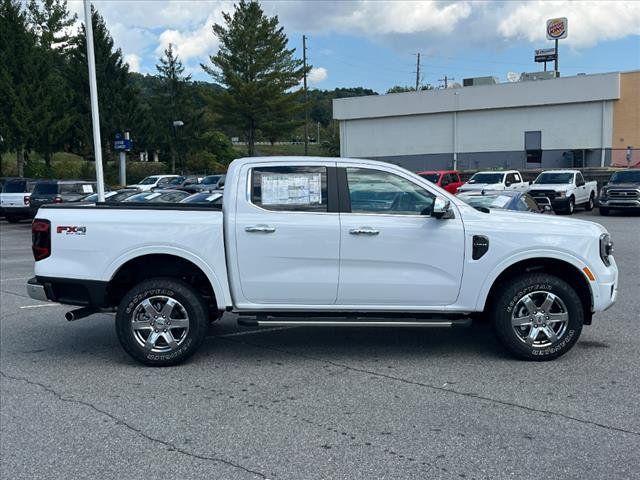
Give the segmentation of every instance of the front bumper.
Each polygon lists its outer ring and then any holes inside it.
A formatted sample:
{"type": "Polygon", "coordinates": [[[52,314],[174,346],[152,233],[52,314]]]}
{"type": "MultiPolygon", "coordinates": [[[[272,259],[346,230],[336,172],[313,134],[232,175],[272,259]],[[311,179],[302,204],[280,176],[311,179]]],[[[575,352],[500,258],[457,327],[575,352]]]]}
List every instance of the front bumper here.
{"type": "Polygon", "coordinates": [[[594,272],[597,280],[591,284],[593,296],[593,312],[601,312],[610,308],[616,301],[618,293],[618,269],[614,259],[610,257],[611,264],[607,267],[594,272]]]}
{"type": "Polygon", "coordinates": [[[614,209],[640,209],[640,199],[624,199],[608,197],[599,197],[599,206],[614,209]]]}

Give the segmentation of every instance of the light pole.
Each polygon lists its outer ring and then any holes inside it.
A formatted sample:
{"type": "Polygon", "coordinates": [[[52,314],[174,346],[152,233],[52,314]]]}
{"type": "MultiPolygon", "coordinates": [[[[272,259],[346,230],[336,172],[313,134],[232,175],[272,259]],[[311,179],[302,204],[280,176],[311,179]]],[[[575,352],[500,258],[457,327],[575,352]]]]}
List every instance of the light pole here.
{"type": "Polygon", "coordinates": [[[183,173],[182,169],[183,171],[182,165],[180,161],[178,150],[178,128],[184,126],[184,122],[180,120],[175,120],[173,121],[174,133],[174,144],[175,154],[173,160],[172,171],[175,175],[175,156],[178,156],[178,160],[181,166],[181,174],[183,173]]]}

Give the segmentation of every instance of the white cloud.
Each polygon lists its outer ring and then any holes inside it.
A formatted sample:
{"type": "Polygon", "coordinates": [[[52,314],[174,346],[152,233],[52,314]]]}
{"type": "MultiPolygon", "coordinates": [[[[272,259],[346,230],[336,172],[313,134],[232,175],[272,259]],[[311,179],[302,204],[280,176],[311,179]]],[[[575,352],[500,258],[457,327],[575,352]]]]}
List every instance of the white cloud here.
{"type": "Polygon", "coordinates": [[[133,72],[140,72],[140,69],[141,57],[136,54],[132,53],[124,56],[124,60],[129,66],[129,70],[133,72]]]}
{"type": "Polygon", "coordinates": [[[498,31],[503,37],[511,39],[525,39],[531,42],[537,42],[546,39],[545,29],[546,19],[560,17],[567,17],[569,23],[568,38],[561,41],[576,48],[590,47],[601,41],[618,39],[630,35],[640,35],[640,3],[629,1],[588,2],[582,1],[568,1],[543,1],[521,2],[517,4],[510,4],[510,10],[499,25],[498,31]]]}
{"type": "Polygon", "coordinates": [[[322,67],[315,67],[311,69],[308,75],[308,79],[310,83],[315,84],[319,83],[323,81],[328,77],[328,73],[326,69],[322,67]]]}

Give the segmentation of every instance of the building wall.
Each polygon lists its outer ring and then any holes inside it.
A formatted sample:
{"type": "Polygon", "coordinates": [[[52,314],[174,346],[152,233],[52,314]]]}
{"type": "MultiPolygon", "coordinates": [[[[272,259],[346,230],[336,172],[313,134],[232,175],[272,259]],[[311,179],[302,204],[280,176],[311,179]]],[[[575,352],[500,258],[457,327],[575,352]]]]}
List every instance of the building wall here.
{"type": "Polygon", "coordinates": [[[633,146],[634,150],[632,158],[632,165],[640,165],[640,72],[631,72],[621,73],[620,78],[620,99],[615,104],[613,108],[613,131],[612,146],[614,150],[612,160],[613,164],[627,166],[626,155],[627,146],[633,146]]]}
{"type": "Polygon", "coordinates": [[[495,167],[538,168],[571,167],[575,165],[570,155],[584,155],[584,166],[608,165],[611,159],[614,133],[613,112],[621,94],[620,74],[612,73],[540,81],[472,87],[437,91],[417,92],[334,100],[334,118],[340,120],[341,156],[374,158],[394,162],[416,171],[453,166],[453,156],[457,155],[459,168],[482,168],[495,167]],[[542,163],[527,164],[524,141],[525,131],[541,131],[542,163]]]}

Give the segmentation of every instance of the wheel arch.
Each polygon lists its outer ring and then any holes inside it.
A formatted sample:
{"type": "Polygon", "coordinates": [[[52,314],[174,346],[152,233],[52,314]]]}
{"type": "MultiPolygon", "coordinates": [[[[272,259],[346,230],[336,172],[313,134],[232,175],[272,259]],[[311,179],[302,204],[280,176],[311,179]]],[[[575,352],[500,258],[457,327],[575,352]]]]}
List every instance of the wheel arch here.
{"type": "Polygon", "coordinates": [[[127,291],[142,280],[155,277],[162,277],[179,278],[193,287],[204,297],[211,308],[220,311],[224,309],[224,294],[216,279],[207,274],[203,268],[190,259],[171,253],[146,253],[128,259],[119,265],[112,273],[108,282],[106,296],[110,305],[117,305],[127,291]]]}
{"type": "Polygon", "coordinates": [[[592,314],[592,309],[594,302],[592,290],[588,279],[578,266],[571,262],[564,259],[549,257],[536,257],[521,259],[513,262],[502,268],[499,274],[495,275],[489,287],[479,299],[481,311],[485,311],[489,308],[499,289],[512,278],[530,272],[541,272],[550,274],[558,277],[565,281],[574,288],[582,303],[585,316],[584,324],[591,324],[592,314]]]}

